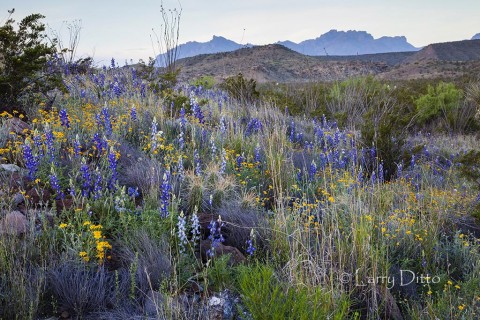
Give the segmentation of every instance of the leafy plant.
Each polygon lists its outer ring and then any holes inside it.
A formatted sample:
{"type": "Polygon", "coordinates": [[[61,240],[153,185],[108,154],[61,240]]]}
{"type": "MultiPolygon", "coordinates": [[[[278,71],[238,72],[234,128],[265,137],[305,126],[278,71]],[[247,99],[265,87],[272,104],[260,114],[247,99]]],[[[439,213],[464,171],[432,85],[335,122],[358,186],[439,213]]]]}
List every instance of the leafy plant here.
{"type": "Polygon", "coordinates": [[[0,106],[3,110],[12,111],[13,107],[21,110],[23,109],[19,106],[21,98],[30,97],[39,93],[46,97],[48,91],[61,85],[61,78],[54,68],[47,68],[47,62],[55,52],[55,48],[53,44],[49,46],[45,41],[45,26],[40,20],[45,17],[40,14],[32,14],[22,19],[18,25],[18,29],[15,31],[13,19],[8,19],[4,25],[0,27],[0,106]]]}

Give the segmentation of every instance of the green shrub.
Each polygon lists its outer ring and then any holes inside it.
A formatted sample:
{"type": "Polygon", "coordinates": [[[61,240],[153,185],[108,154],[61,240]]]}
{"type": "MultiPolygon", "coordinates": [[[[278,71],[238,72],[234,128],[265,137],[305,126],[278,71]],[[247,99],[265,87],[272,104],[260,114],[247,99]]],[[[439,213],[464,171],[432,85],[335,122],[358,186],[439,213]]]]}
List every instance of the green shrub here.
{"type": "Polygon", "coordinates": [[[429,124],[443,116],[448,118],[454,110],[459,108],[463,94],[462,90],[459,89],[452,83],[441,82],[434,87],[429,85],[426,93],[415,100],[415,104],[417,113],[417,123],[421,125],[429,124]]]}
{"type": "Polygon", "coordinates": [[[228,92],[232,98],[239,100],[242,104],[251,103],[255,101],[259,98],[259,93],[256,88],[256,81],[252,79],[248,80],[243,76],[240,72],[238,75],[227,78],[220,86],[220,87],[228,92]]]}
{"type": "Polygon", "coordinates": [[[348,298],[342,295],[336,300],[331,293],[325,292],[322,288],[294,287],[280,282],[276,277],[272,268],[264,265],[257,265],[255,266],[240,266],[238,276],[239,287],[244,303],[254,319],[344,319],[347,315],[349,307],[349,303],[348,298]]]}
{"type": "Polygon", "coordinates": [[[214,77],[212,76],[204,75],[191,81],[191,85],[196,86],[201,86],[205,89],[212,89],[216,83],[214,77]]]}
{"type": "Polygon", "coordinates": [[[14,19],[8,19],[3,26],[0,27],[0,108],[11,112],[14,107],[22,111],[21,100],[30,99],[39,94],[46,96],[47,92],[53,88],[61,86],[61,78],[59,73],[45,69],[48,60],[55,52],[54,44],[48,45],[44,42],[45,38],[45,25],[39,21],[45,17],[39,14],[32,14],[22,19],[18,26],[17,30],[14,29],[14,19]]]}

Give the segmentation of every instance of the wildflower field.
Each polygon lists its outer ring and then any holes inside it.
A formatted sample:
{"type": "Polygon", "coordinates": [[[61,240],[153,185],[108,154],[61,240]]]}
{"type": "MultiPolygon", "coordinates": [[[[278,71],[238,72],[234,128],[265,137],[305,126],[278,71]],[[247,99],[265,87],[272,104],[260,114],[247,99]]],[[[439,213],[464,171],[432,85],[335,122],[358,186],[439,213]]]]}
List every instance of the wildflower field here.
{"type": "MultiPolygon", "coordinates": [[[[153,85],[162,73],[145,75],[140,67],[117,65],[113,59],[111,66],[78,72],[70,65],[60,64],[65,91],[59,91],[54,104],[0,114],[0,179],[0,319],[90,318],[94,319],[478,319],[480,306],[479,195],[478,182],[464,174],[478,172],[479,163],[464,160],[480,150],[475,132],[433,134],[405,129],[403,140],[394,135],[380,141],[386,128],[392,128],[385,105],[369,99],[364,113],[356,114],[367,127],[359,125],[352,112],[342,115],[331,108],[329,116],[301,113],[291,114],[287,106],[268,99],[249,101],[238,99],[217,87],[205,88],[193,82],[153,85]]],[[[333,87],[332,107],[349,94],[343,89],[346,82],[333,87]]],[[[372,82],[386,92],[393,89],[369,79],[358,83],[368,87],[372,82]]]]}

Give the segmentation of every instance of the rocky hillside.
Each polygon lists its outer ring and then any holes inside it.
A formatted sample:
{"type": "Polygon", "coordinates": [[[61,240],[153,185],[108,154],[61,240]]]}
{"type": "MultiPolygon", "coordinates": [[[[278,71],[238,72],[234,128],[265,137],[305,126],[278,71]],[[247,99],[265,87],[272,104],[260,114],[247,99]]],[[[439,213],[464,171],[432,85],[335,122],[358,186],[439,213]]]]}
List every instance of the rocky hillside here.
{"type": "Polygon", "coordinates": [[[333,59],[327,60],[303,55],[278,44],[248,48],[244,48],[231,52],[203,55],[179,60],[178,65],[181,69],[180,79],[186,80],[204,75],[210,75],[219,80],[241,73],[260,82],[295,82],[318,81],[330,81],[355,76],[374,74],[384,71],[388,67],[386,63],[370,61],[333,59]]]}
{"type": "Polygon", "coordinates": [[[416,62],[424,60],[456,61],[463,61],[480,60],[480,40],[463,40],[465,41],[460,41],[440,43],[430,44],[410,57],[406,62],[416,62]]]}
{"type": "Polygon", "coordinates": [[[375,75],[380,78],[393,79],[438,78],[436,77],[454,78],[466,75],[474,75],[480,73],[480,40],[466,40],[454,42],[432,44],[417,52],[401,52],[345,56],[309,56],[301,54],[278,44],[246,48],[230,52],[196,56],[179,60],[178,65],[181,69],[180,80],[187,80],[205,75],[210,75],[220,81],[227,77],[241,73],[260,82],[298,82],[339,80],[354,76],[375,75]]]}

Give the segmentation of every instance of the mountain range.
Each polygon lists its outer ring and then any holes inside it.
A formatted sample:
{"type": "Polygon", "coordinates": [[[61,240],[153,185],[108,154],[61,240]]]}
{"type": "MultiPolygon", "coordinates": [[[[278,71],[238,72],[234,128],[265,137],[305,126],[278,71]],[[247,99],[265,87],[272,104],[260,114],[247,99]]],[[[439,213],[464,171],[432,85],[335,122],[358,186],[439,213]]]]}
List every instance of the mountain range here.
{"type": "Polygon", "coordinates": [[[192,79],[204,76],[211,76],[219,82],[230,76],[241,73],[247,78],[251,78],[259,82],[301,82],[341,80],[353,77],[370,75],[383,79],[405,80],[423,78],[441,78],[476,77],[480,72],[480,40],[464,40],[452,42],[431,44],[418,51],[397,52],[343,56],[314,56],[301,54],[280,44],[242,48],[231,52],[204,54],[177,60],[177,66],[180,71],[179,80],[188,82],[192,79]]]}
{"type": "Polygon", "coordinates": [[[376,39],[370,34],[365,31],[356,31],[354,30],[344,31],[331,30],[315,39],[306,40],[299,43],[295,43],[291,41],[276,42],[298,52],[306,55],[319,56],[324,56],[332,55],[336,56],[343,55],[354,55],[396,52],[416,51],[419,49],[408,43],[406,37],[402,36],[388,37],[386,36],[376,39]]]}
{"type": "MultiPolygon", "coordinates": [[[[297,43],[288,40],[275,42],[297,52],[307,55],[316,56],[326,56],[331,55],[335,56],[346,55],[373,54],[378,53],[416,51],[419,49],[410,44],[404,36],[400,36],[390,37],[386,36],[376,39],[372,35],[365,31],[356,31],[354,30],[344,31],[331,30],[315,39],[310,39],[297,43]]],[[[182,44],[177,47],[177,59],[191,57],[202,54],[208,54],[224,52],[229,52],[246,47],[252,47],[252,44],[240,44],[220,36],[213,36],[212,40],[205,42],[192,41],[182,44]]],[[[163,54],[156,57],[156,66],[163,66],[163,54]]]]}

